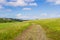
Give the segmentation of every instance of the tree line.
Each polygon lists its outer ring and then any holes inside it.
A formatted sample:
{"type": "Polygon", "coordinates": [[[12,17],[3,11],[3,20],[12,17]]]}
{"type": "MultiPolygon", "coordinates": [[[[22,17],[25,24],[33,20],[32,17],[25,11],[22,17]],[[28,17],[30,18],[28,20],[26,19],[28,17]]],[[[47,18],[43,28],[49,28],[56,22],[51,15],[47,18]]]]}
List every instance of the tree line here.
{"type": "Polygon", "coordinates": [[[19,19],[7,18],[0,18],[0,23],[12,22],[19,22],[28,21],[26,20],[19,19]]]}

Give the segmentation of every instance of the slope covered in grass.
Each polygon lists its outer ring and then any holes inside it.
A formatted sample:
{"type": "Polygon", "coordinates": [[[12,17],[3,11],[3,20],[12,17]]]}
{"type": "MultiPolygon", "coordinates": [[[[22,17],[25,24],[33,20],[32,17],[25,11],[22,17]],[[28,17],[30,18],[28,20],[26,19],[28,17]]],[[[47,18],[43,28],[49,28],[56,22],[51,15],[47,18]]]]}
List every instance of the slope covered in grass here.
{"type": "Polygon", "coordinates": [[[28,28],[31,24],[32,23],[38,24],[42,26],[41,27],[45,30],[47,37],[51,40],[60,40],[60,18],[56,18],[58,19],[48,19],[36,20],[25,22],[19,22],[7,23],[0,23],[0,40],[11,40],[9,39],[13,40],[13,38],[14,38],[19,34],[21,33],[28,28]]]}
{"type": "Polygon", "coordinates": [[[33,22],[42,26],[46,32],[47,36],[50,40],[60,40],[60,18],[56,18],[58,19],[50,19],[38,20],[33,21],[33,22]]]}
{"type": "Polygon", "coordinates": [[[16,22],[12,23],[0,23],[0,40],[11,40],[19,34],[21,33],[26,29],[27,29],[30,24],[27,22],[16,22]]]}

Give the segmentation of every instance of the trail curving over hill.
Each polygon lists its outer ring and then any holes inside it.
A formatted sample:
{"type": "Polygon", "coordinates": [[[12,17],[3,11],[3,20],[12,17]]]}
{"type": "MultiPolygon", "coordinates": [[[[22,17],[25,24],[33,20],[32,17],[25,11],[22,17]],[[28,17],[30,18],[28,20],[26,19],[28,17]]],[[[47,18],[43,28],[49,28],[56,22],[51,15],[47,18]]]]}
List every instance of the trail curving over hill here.
{"type": "Polygon", "coordinates": [[[35,24],[31,24],[33,25],[29,26],[29,28],[22,33],[22,34],[17,36],[14,40],[47,40],[46,34],[45,33],[43,29],[40,25],[35,24]]]}

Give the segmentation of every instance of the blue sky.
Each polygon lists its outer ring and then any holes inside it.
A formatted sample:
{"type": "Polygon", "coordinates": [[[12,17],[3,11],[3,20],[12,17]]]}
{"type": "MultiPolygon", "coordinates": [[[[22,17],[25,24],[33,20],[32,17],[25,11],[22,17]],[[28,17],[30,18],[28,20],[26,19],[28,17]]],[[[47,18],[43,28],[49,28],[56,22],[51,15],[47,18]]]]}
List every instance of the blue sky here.
{"type": "Polygon", "coordinates": [[[36,19],[49,18],[53,18],[60,17],[60,0],[0,0],[0,17],[11,18],[25,19],[36,19]]]}

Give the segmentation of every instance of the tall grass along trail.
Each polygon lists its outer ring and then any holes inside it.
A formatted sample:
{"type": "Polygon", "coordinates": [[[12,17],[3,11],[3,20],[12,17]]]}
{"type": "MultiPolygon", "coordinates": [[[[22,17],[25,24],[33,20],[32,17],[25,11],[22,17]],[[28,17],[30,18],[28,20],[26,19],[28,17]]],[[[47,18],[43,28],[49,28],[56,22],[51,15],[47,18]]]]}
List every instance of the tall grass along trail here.
{"type": "Polygon", "coordinates": [[[29,26],[29,28],[22,33],[22,34],[17,36],[14,40],[47,40],[46,34],[45,33],[41,27],[40,25],[31,24],[33,25],[29,26]]]}

